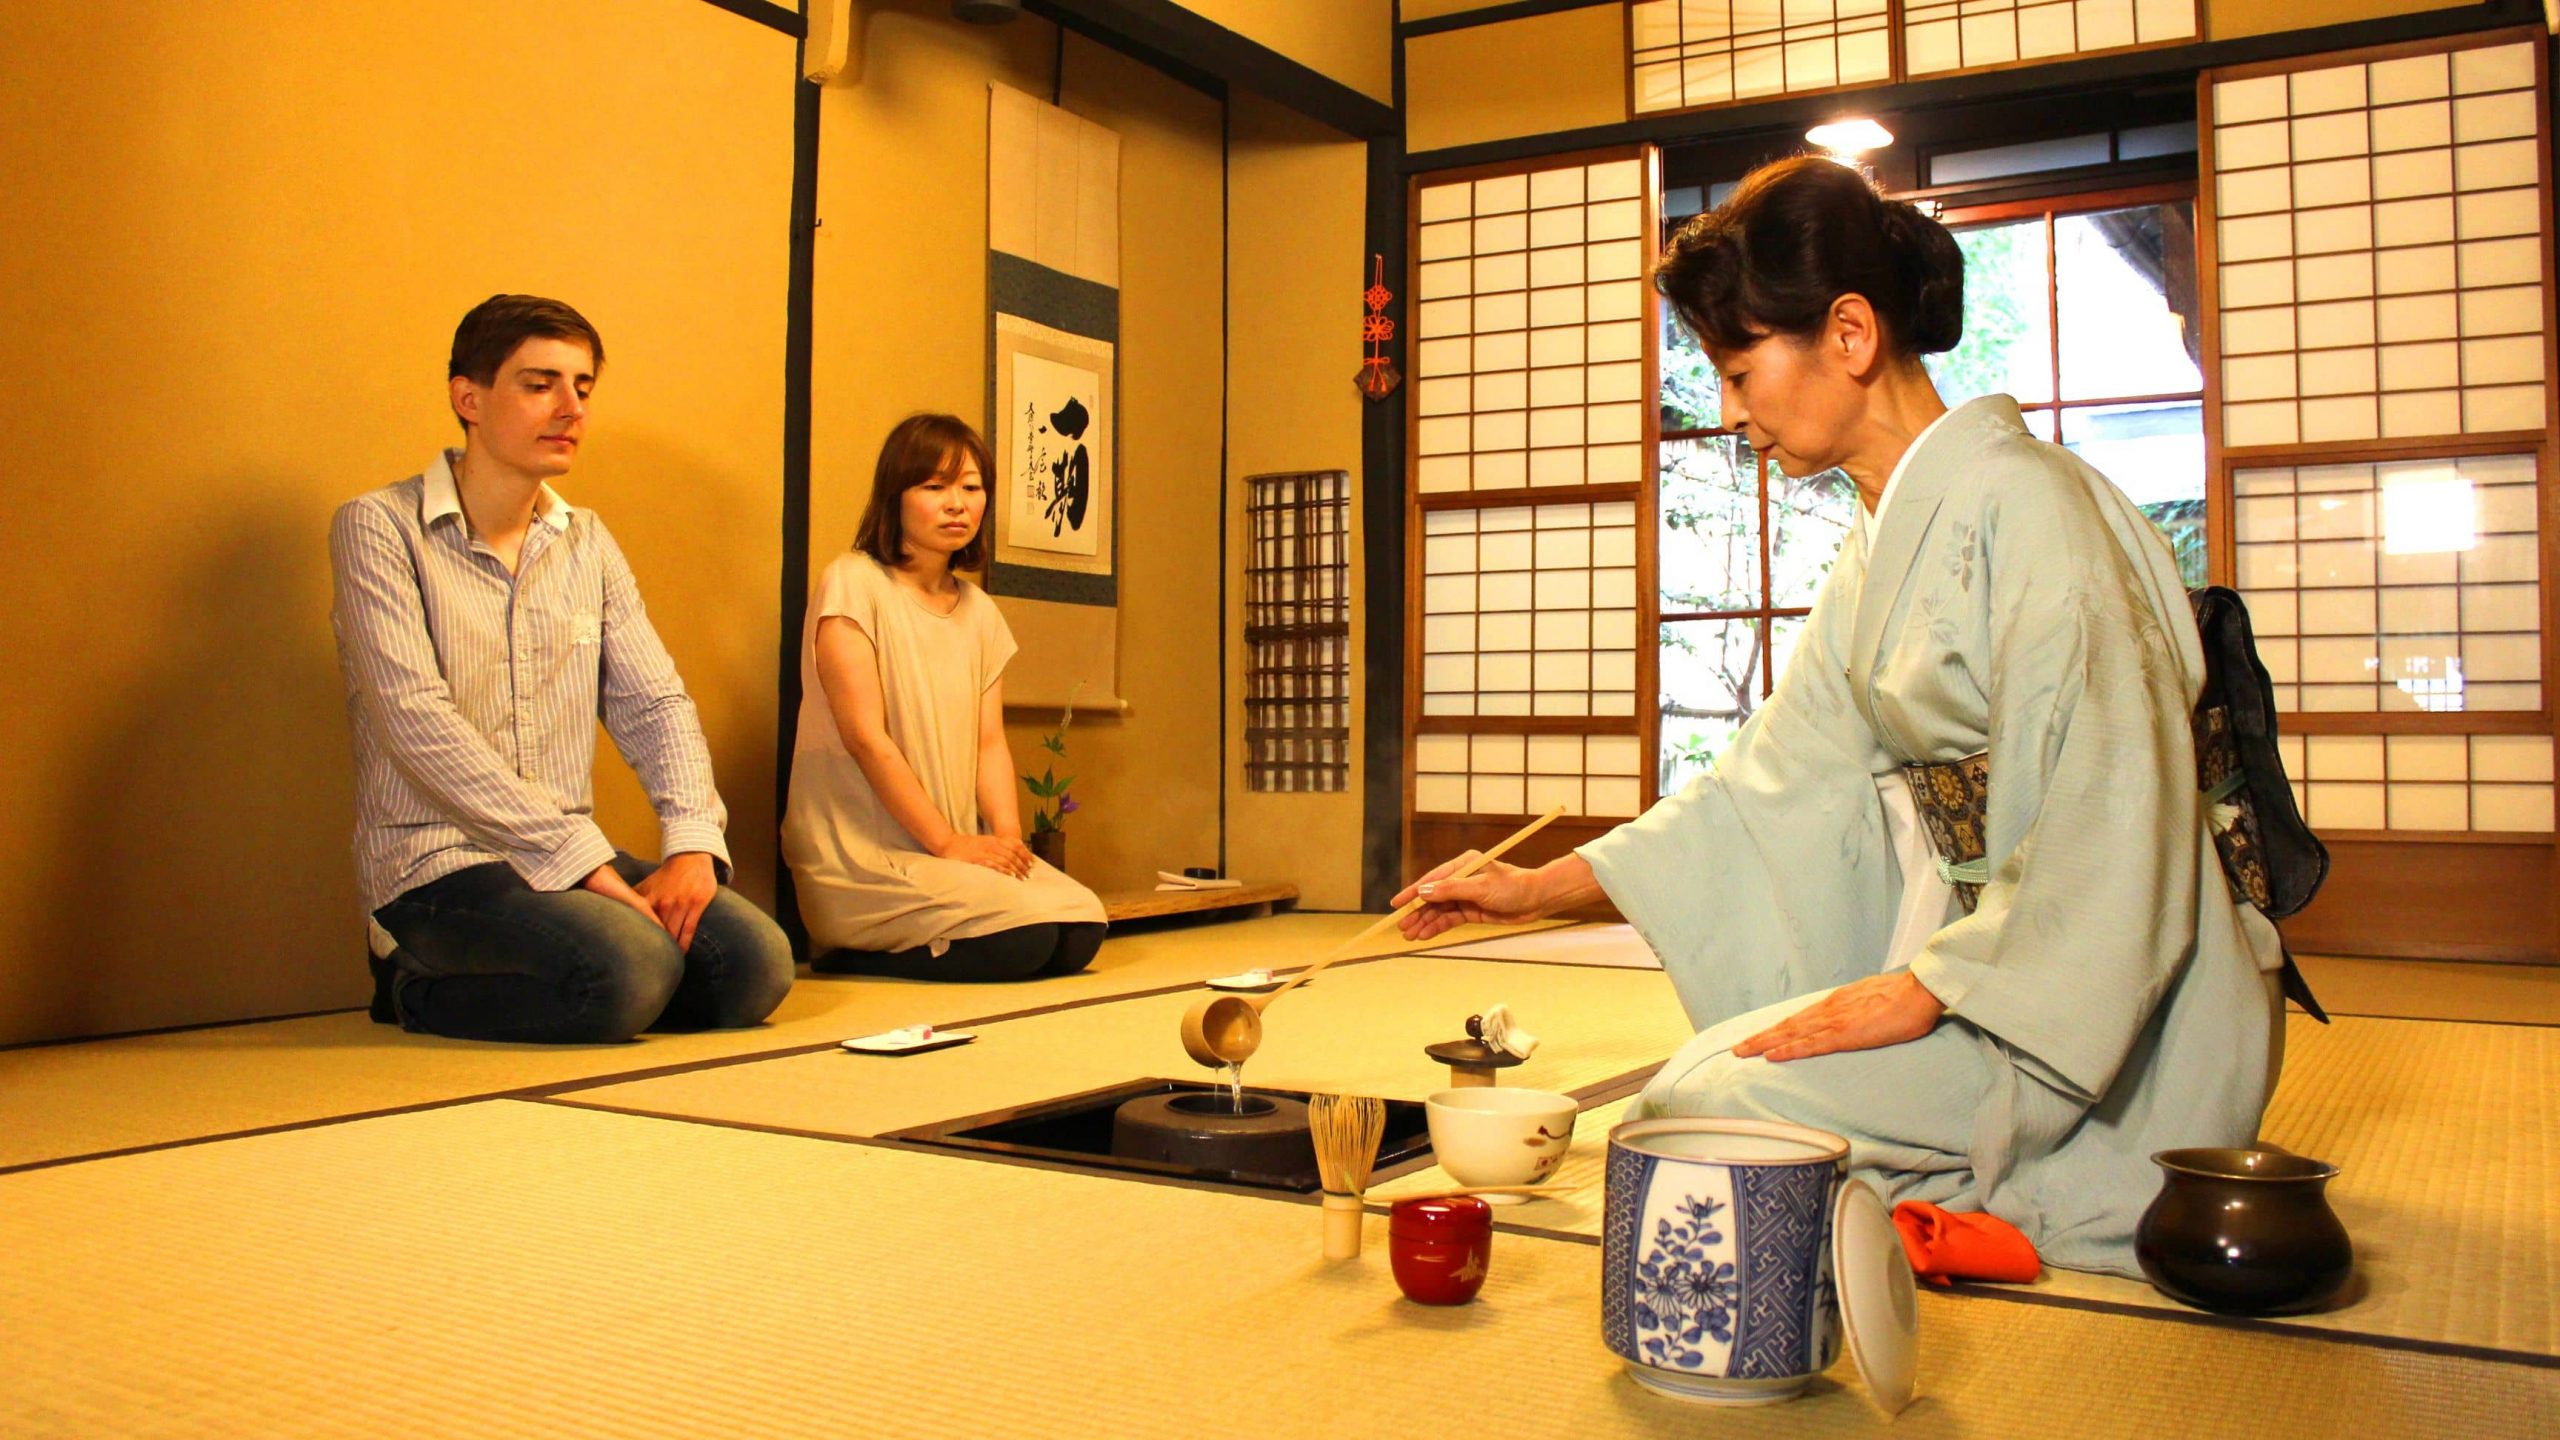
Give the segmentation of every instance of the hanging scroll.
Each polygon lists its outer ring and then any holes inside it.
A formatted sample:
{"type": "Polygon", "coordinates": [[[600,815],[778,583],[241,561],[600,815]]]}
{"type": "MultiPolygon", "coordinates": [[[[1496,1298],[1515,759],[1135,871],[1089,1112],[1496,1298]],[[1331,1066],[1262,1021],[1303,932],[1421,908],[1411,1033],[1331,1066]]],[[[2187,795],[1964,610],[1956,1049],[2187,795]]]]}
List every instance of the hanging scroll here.
{"type": "Polygon", "coordinates": [[[1118,136],[1020,91],[989,86],[988,441],[1000,474],[989,478],[989,522],[993,532],[987,589],[998,598],[1021,649],[1007,671],[1007,703],[1043,707],[1117,696],[1117,521],[1118,136]]]}

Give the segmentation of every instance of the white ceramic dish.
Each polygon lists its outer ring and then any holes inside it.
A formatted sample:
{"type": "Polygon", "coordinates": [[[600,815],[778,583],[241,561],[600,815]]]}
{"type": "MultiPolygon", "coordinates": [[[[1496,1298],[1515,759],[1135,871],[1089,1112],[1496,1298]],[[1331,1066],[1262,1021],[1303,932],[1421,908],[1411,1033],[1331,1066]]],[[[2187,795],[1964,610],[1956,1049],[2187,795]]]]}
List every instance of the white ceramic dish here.
{"type": "MultiPolygon", "coordinates": [[[[1572,1096],[1510,1087],[1465,1087],[1438,1091],[1426,1099],[1426,1116],[1435,1158],[1442,1169],[1461,1185],[1529,1185],[1549,1180],[1569,1149],[1579,1108],[1572,1096]]],[[[1529,1196],[1485,1196],[1487,1203],[1523,1203],[1529,1196]]]]}
{"type": "Polygon", "coordinates": [[[1210,979],[1204,982],[1209,989],[1245,993],[1255,993],[1275,990],[1287,982],[1288,977],[1261,970],[1254,970],[1210,979]]]}
{"type": "Polygon", "coordinates": [[[919,1036],[912,1030],[904,1029],[843,1040],[840,1048],[857,1053],[888,1055],[912,1054],[964,1044],[975,1038],[973,1032],[935,1031],[928,1037],[919,1036]]]}

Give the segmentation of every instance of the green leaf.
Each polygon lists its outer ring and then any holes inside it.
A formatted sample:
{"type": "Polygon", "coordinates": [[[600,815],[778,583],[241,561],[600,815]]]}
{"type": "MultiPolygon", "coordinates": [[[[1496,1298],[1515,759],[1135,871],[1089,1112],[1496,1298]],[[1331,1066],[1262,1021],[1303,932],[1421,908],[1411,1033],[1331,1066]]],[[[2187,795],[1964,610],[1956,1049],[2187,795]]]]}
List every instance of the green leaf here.
{"type": "Polygon", "coordinates": [[[1063,757],[1064,749],[1062,736],[1053,734],[1040,741],[1043,747],[1052,753],[1063,757]]]}

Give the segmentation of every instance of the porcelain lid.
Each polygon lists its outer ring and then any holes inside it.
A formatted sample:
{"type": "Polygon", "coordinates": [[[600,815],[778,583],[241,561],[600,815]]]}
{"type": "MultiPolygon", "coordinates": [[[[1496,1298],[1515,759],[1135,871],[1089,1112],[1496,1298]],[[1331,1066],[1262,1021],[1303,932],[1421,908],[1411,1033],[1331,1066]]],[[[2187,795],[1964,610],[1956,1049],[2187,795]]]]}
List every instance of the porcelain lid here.
{"type": "Polygon", "coordinates": [[[1915,1392],[1917,1314],[1915,1277],[1887,1208],[1873,1189],[1853,1178],[1843,1183],[1833,1214],[1832,1264],[1847,1345],[1874,1398],[1890,1414],[1899,1414],[1911,1401],[1915,1392]]]}

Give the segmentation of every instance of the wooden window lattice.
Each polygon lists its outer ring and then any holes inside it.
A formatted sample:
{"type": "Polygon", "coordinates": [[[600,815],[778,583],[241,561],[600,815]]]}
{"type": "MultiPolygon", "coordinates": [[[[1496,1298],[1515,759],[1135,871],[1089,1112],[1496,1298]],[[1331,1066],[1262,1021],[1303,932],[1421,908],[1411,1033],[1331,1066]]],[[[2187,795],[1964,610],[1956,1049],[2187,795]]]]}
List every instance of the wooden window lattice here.
{"type": "Polygon", "coordinates": [[[1348,534],[1349,476],[1338,470],[1249,476],[1249,547],[1246,570],[1246,766],[1248,789],[1269,792],[1339,792],[1348,788],[1350,615],[1348,534]]]}

